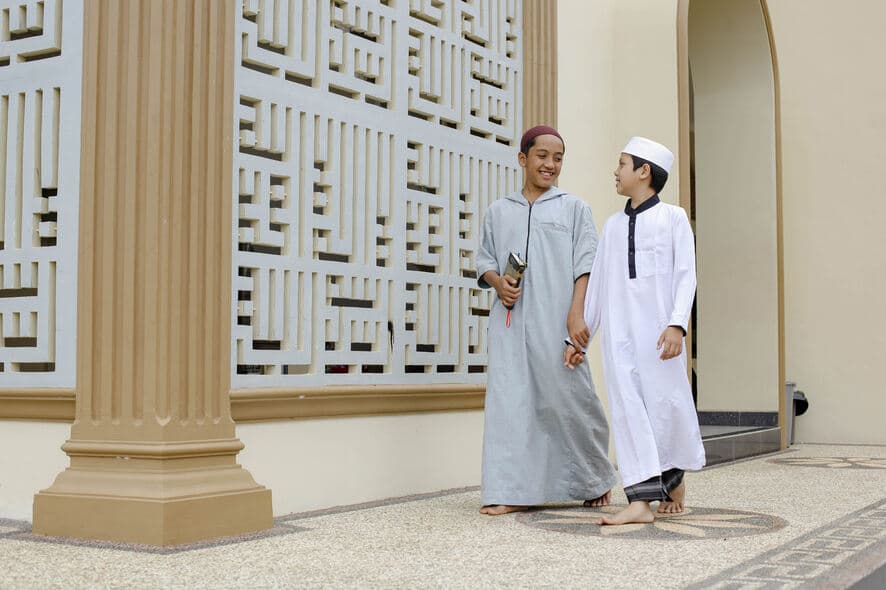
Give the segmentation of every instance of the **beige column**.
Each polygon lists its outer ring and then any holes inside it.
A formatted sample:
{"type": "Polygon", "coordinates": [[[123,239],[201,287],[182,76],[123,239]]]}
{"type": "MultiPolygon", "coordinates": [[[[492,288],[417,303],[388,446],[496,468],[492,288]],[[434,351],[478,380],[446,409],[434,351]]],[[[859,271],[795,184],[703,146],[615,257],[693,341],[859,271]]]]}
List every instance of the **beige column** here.
{"type": "Polygon", "coordinates": [[[557,126],[557,3],[549,0],[523,0],[523,53],[524,59],[523,70],[524,74],[523,85],[523,128],[527,129],[533,126],[542,124],[557,126]]]}
{"type": "Polygon", "coordinates": [[[93,0],[86,2],[85,15],[78,309],[78,357],[75,419],[70,440],[63,446],[72,464],[34,498],[34,533],[166,545],[260,530],[272,526],[271,494],[234,460],[241,448],[230,413],[231,238],[233,142],[234,2],[211,0],[93,0]]]}

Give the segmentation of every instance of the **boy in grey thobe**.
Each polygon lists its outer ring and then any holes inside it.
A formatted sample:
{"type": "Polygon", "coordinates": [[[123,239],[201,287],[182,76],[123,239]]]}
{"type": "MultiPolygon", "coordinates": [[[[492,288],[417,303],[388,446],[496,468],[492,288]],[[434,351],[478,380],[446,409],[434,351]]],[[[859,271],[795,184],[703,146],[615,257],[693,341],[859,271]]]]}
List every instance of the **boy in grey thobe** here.
{"type": "Polygon", "coordinates": [[[550,127],[529,129],[521,142],[520,164],[527,170],[523,189],[493,202],[484,215],[477,261],[478,284],[484,288],[495,287],[499,296],[494,300],[489,317],[489,345],[482,476],[483,513],[500,514],[547,502],[596,499],[595,506],[606,502],[616,478],[608,456],[609,431],[602,405],[597,398],[588,368],[572,371],[563,365],[564,339],[570,335],[566,321],[575,300],[582,329],[584,289],[594,261],[597,239],[590,208],[578,198],[552,185],[560,169],[564,147],[560,135],[550,127]],[[510,251],[518,253],[529,263],[518,289],[503,277],[510,251]],[[514,303],[508,326],[506,304],[514,303]]]}

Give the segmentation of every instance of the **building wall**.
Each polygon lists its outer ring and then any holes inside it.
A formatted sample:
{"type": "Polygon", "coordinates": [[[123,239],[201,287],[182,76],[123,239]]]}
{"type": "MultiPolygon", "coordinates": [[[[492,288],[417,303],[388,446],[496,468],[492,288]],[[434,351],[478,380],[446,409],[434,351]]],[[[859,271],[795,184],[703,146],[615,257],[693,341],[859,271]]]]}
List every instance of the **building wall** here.
{"type": "MultiPolygon", "coordinates": [[[[237,3],[235,97],[230,129],[237,138],[230,194],[232,253],[231,366],[232,398],[268,396],[315,408],[316,397],[339,402],[332,413],[342,415],[355,397],[365,402],[356,412],[380,413],[390,410],[365,398],[408,398],[413,412],[442,408],[418,398],[449,396],[444,408],[476,408],[475,394],[485,381],[485,312],[493,295],[478,290],[470,273],[481,215],[490,201],[516,188],[519,178],[514,146],[522,128],[522,4],[500,0],[447,4],[293,0],[269,10],[260,2],[237,3]],[[459,406],[459,392],[473,398],[459,406]]],[[[478,483],[482,411],[291,421],[292,412],[261,416],[279,422],[243,425],[248,441],[243,463],[256,464],[275,491],[279,511],[290,511],[478,483]],[[305,454],[293,481],[280,477],[294,461],[279,448],[294,448],[305,454]]],[[[107,390],[111,411],[127,410],[133,374],[123,362],[123,384],[107,390]]],[[[13,515],[21,516],[33,493],[47,486],[24,477],[16,485],[13,515]]],[[[176,375],[218,373],[188,357],[172,369],[176,375]]],[[[77,383],[78,412],[100,397],[82,384],[77,383]]],[[[200,82],[207,78],[196,61],[194,105],[202,99],[200,82]]],[[[133,161],[128,150],[120,150],[122,164],[110,167],[113,178],[133,161]]],[[[65,457],[54,442],[50,447],[62,464],[45,470],[50,476],[64,469],[65,457]]],[[[133,78],[125,88],[113,78],[107,86],[131,99],[133,78]]],[[[114,331],[125,340],[140,325],[123,322],[114,331]]],[[[120,35],[122,49],[132,48],[145,35],[120,35]]],[[[148,4],[121,7],[121,21],[148,4]]],[[[127,210],[121,206],[100,219],[113,220],[127,210]]],[[[182,16],[161,11],[149,15],[162,20],[182,16]]],[[[111,125],[107,136],[132,138],[111,125]]],[[[208,350],[218,330],[205,329],[208,350]]],[[[185,127],[174,117],[161,127],[185,127]]],[[[43,466],[33,465],[28,474],[43,474],[43,466]]],[[[138,412],[144,407],[138,397],[131,406],[138,412]]],[[[179,310],[172,305],[160,311],[173,315],[179,310]]],[[[184,252],[181,259],[202,261],[184,252]]],[[[183,158],[184,171],[195,163],[183,158]]],[[[190,272],[191,286],[201,278],[190,272]]],[[[80,68],[70,75],[79,82],[80,68]]]]}
{"type": "MultiPolygon", "coordinates": [[[[798,420],[798,441],[885,443],[881,421],[886,409],[877,369],[886,348],[886,319],[874,308],[886,283],[886,264],[877,243],[886,213],[882,184],[881,144],[886,128],[886,80],[878,74],[882,43],[877,24],[886,19],[886,6],[877,0],[854,0],[851,10],[824,0],[768,0],[780,70],[784,234],[787,376],[807,392],[812,403],[809,412],[798,420]]],[[[676,148],[679,136],[677,75],[676,0],[559,0],[559,49],[558,124],[567,139],[567,159],[559,185],[585,198],[592,205],[598,226],[623,207],[623,199],[615,194],[611,173],[619,150],[630,135],[645,134],[676,148]]],[[[274,490],[275,514],[479,483],[482,412],[463,412],[241,424],[237,431],[247,446],[240,459],[262,483],[274,490]]],[[[59,448],[69,433],[69,424],[7,421],[0,423],[0,447],[29,449],[27,454],[0,454],[0,517],[30,518],[33,493],[48,486],[68,462],[59,448]]],[[[662,195],[667,202],[679,202],[677,170],[662,195]]],[[[591,364],[602,398],[606,398],[598,352],[594,351],[591,364]]]]}
{"type": "MultiPolygon", "coordinates": [[[[878,28],[886,16],[886,5],[876,0],[857,0],[849,7],[822,0],[767,0],[778,61],[781,120],[785,294],[786,376],[798,383],[811,399],[810,410],[797,420],[797,440],[815,442],[885,443],[881,419],[886,410],[878,368],[886,348],[886,318],[874,308],[886,285],[886,263],[878,243],[886,212],[882,182],[882,138],[886,133],[886,78],[877,74],[884,44],[878,28]]],[[[629,135],[646,134],[676,148],[678,137],[678,105],[676,39],[676,1],[627,0],[559,1],[559,126],[567,141],[567,157],[559,185],[582,196],[592,206],[599,229],[608,215],[621,209],[624,203],[614,192],[611,173],[615,157],[629,135]]],[[[592,348],[591,366],[602,397],[606,397],[598,351],[592,348]]],[[[679,179],[673,175],[662,197],[676,204],[679,179]]]]}
{"type": "Polygon", "coordinates": [[[886,316],[878,309],[886,288],[886,265],[881,238],[886,216],[886,191],[884,187],[883,140],[886,132],[886,78],[881,74],[884,43],[881,28],[886,19],[886,4],[878,0],[857,0],[840,4],[825,0],[768,0],[780,70],[785,257],[786,365],[787,379],[796,381],[810,399],[810,410],[797,420],[797,440],[815,442],[886,443],[883,419],[886,414],[882,368],[886,344],[886,316]]]}
{"type": "Polygon", "coordinates": [[[238,426],[237,431],[246,448],[239,456],[240,463],[272,491],[274,515],[278,515],[479,484],[483,418],[482,411],[468,411],[391,416],[351,417],[243,424],[238,426]]]}
{"type": "Polygon", "coordinates": [[[68,465],[68,458],[59,448],[68,439],[70,432],[70,424],[57,422],[0,421],[0,446],[3,450],[0,454],[0,518],[31,520],[34,494],[38,491],[49,487],[56,475],[68,465]]]}
{"type": "Polygon", "coordinates": [[[4,38],[0,45],[0,154],[0,278],[0,391],[73,387],[75,375],[77,298],[76,294],[80,149],[83,3],[42,2],[20,3],[14,9],[4,5],[4,38]]]}
{"type": "MultiPolygon", "coordinates": [[[[523,66],[521,4],[496,1],[469,3],[298,2],[290,4],[301,29],[291,36],[293,13],[264,13],[256,3],[246,3],[237,20],[238,43],[234,81],[238,107],[234,124],[239,134],[232,190],[234,232],[232,276],[238,304],[232,315],[232,397],[236,402],[245,395],[287,397],[296,408],[302,399],[329,396],[330,385],[351,398],[403,393],[403,385],[431,393],[434,386],[465,386],[467,391],[485,383],[487,314],[494,292],[477,289],[473,262],[483,213],[492,201],[518,188],[517,142],[521,134],[523,66]]],[[[267,416],[281,421],[240,425],[237,433],[247,446],[240,459],[272,493],[277,514],[479,483],[482,412],[467,412],[287,421],[288,414],[267,416]]]]}
{"type": "Polygon", "coordinates": [[[519,170],[515,155],[521,127],[521,12],[516,3],[376,3],[351,1],[331,3],[295,2],[288,13],[262,11],[259,3],[246,3],[237,21],[238,43],[234,81],[238,107],[233,125],[239,135],[232,194],[234,232],[232,277],[238,306],[232,313],[232,388],[305,388],[376,385],[485,382],[486,318],[493,294],[477,288],[473,270],[481,217],[490,202],[518,188],[519,170]],[[302,29],[290,37],[293,17],[302,29]]]}
{"type": "MultiPolygon", "coordinates": [[[[0,405],[6,404],[6,417],[25,407],[28,415],[43,400],[47,401],[46,418],[53,415],[75,384],[76,346],[80,143],[83,58],[83,2],[48,1],[3,3],[4,38],[0,44],[0,173],[0,323],[0,405]]],[[[71,431],[68,423],[0,420],[0,517],[31,519],[34,492],[47,487],[68,462],[60,447],[71,431]]]]}

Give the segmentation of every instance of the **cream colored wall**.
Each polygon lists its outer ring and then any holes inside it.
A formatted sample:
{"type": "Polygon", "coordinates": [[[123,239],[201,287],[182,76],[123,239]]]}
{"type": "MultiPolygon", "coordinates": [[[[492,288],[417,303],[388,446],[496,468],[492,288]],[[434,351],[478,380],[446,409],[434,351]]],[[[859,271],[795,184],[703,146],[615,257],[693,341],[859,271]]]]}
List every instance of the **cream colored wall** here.
{"type": "MultiPolygon", "coordinates": [[[[876,0],[835,3],[830,0],[767,0],[779,63],[782,151],[787,379],[796,380],[811,398],[810,411],[796,421],[798,441],[886,443],[886,402],[879,368],[886,353],[886,316],[876,309],[886,290],[886,258],[879,243],[886,216],[886,190],[883,182],[882,143],[886,133],[886,82],[879,59],[885,51],[879,24],[886,21],[886,3],[876,0]]],[[[568,141],[567,158],[559,185],[584,197],[593,207],[598,227],[623,204],[611,186],[615,155],[630,134],[643,133],[677,146],[676,0],[559,0],[559,128],[568,141]],[[656,82],[645,94],[640,90],[641,64],[646,64],[656,82]]],[[[593,350],[590,359],[598,386],[603,385],[598,351],[593,350]]],[[[673,176],[662,197],[677,203],[677,176],[673,176]]]]}
{"type": "Polygon", "coordinates": [[[483,411],[468,411],[389,416],[336,418],[238,424],[237,434],[247,447],[239,454],[239,462],[251,472],[257,481],[272,489],[274,514],[279,515],[452,488],[479,485],[482,441],[483,411]]]}
{"type": "Polygon", "coordinates": [[[49,487],[56,475],[67,467],[68,459],[60,446],[69,438],[71,426],[67,423],[19,421],[0,421],[0,467],[0,518],[6,518],[31,521],[34,495],[38,491],[49,487]]]}
{"type": "Polygon", "coordinates": [[[780,71],[783,169],[786,338],[786,377],[797,382],[811,400],[809,412],[797,420],[797,440],[815,442],[886,443],[886,400],[883,367],[886,356],[886,316],[881,309],[886,292],[886,257],[883,252],[883,229],[886,225],[886,169],[883,146],[886,135],[886,81],[882,61],[886,48],[881,26],[886,20],[886,4],[880,0],[833,1],[829,0],[768,0],[780,71]]]}
{"type": "MultiPolygon", "coordinates": [[[[559,31],[558,128],[566,139],[567,151],[559,186],[580,196],[591,205],[598,231],[610,215],[624,209],[624,198],[615,193],[613,171],[621,150],[632,135],[643,135],[669,145],[676,154],[678,138],[678,107],[676,33],[676,0],[558,0],[559,31]]],[[[591,348],[590,365],[600,397],[605,401],[605,388],[597,338],[591,348]]],[[[676,165],[662,194],[663,201],[679,203],[679,176],[676,165]]]]}
{"type": "Polygon", "coordinates": [[[695,199],[697,259],[697,347],[698,409],[709,411],[777,411],[779,402],[777,246],[774,89],[771,53],[764,15],[759,0],[693,0],[689,7],[689,54],[694,92],[695,168],[695,199]]]}

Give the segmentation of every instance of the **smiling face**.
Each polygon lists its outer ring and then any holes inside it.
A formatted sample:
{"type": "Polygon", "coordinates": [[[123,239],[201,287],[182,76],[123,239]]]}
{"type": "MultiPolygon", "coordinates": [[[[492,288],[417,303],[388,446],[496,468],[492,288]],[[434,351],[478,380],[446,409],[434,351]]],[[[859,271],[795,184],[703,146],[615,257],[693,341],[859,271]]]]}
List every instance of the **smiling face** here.
{"type": "Polygon", "coordinates": [[[518,156],[518,163],[526,170],[526,186],[545,193],[554,184],[561,171],[564,152],[564,143],[555,135],[541,135],[536,138],[534,143],[529,149],[527,155],[521,152],[518,156]]]}
{"type": "Polygon", "coordinates": [[[648,180],[650,176],[649,166],[645,164],[635,170],[633,158],[629,154],[621,153],[617,166],[614,172],[616,183],[616,190],[619,195],[631,197],[638,193],[648,185],[648,180]]]}

